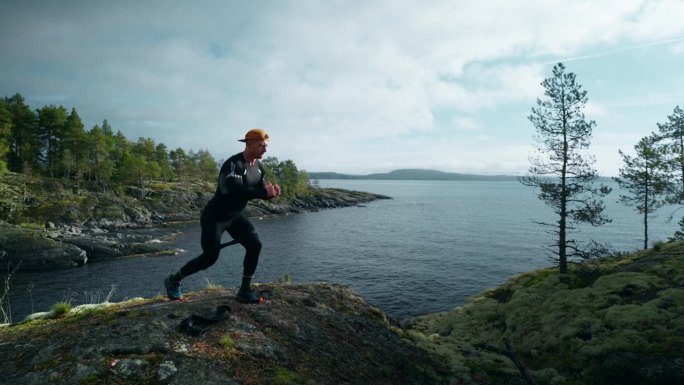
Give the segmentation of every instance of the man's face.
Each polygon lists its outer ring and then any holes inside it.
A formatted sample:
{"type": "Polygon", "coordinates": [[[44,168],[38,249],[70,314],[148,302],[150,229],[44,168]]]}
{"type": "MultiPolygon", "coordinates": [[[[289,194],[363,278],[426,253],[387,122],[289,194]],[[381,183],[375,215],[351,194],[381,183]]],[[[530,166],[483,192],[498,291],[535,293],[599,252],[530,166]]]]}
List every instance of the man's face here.
{"type": "Polygon", "coordinates": [[[246,151],[250,156],[251,158],[256,159],[261,159],[264,153],[266,153],[268,145],[268,140],[249,140],[246,145],[246,151]]]}

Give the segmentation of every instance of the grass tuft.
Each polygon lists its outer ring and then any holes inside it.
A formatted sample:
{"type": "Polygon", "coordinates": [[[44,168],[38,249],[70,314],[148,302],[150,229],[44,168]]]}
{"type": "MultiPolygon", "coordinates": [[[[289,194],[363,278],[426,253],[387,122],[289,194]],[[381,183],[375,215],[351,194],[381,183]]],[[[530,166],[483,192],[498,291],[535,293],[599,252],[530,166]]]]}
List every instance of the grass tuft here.
{"type": "Polygon", "coordinates": [[[229,349],[233,348],[235,343],[233,339],[229,334],[224,334],[219,341],[220,345],[227,349],[229,349]]]}
{"type": "Polygon", "coordinates": [[[69,313],[71,311],[72,307],[70,303],[65,301],[61,301],[52,305],[51,310],[56,318],[62,317],[69,313]]]}

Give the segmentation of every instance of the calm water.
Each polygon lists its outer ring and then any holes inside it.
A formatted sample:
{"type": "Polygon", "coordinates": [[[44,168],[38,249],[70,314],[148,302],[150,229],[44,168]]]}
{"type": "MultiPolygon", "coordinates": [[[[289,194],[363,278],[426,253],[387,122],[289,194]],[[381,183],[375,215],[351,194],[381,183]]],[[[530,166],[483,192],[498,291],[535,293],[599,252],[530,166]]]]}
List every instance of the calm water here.
{"type": "MultiPolygon", "coordinates": [[[[417,315],[447,310],[462,304],[466,298],[486,288],[498,285],[514,274],[552,265],[543,246],[552,243],[552,237],[532,221],[554,221],[551,210],[536,198],[535,190],[513,181],[491,182],[457,181],[387,181],[321,180],[321,187],[337,187],[386,194],[395,199],[372,202],[364,206],[293,215],[273,219],[253,221],[264,244],[255,281],[272,282],[288,275],[296,282],[323,281],[348,285],[392,317],[399,320],[417,315]]],[[[44,311],[57,301],[70,300],[73,304],[101,302],[114,286],[112,301],[162,294],[162,278],[199,253],[199,224],[192,224],[172,245],[185,251],[175,256],[133,258],[89,264],[85,266],[51,273],[20,273],[13,277],[11,299],[14,322],[33,311],[44,311]]],[[[643,242],[641,217],[629,209],[616,203],[617,195],[615,191],[606,200],[608,215],[615,221],[602,227],[586,229],[580,236],[610,243],[615,250],[630,251],[638,249],[643,242]]],[[[224,249],[216,265],[185,280],[185,290],[196,290],[210,283],[231,287],[237,286],[241,277],[243,252],[239,245],[224,249]]],[[[666,240],[677,228],[677,220],[666,220],[674,209],[663,208],[650,224],[651,241],[666,240]]]]}

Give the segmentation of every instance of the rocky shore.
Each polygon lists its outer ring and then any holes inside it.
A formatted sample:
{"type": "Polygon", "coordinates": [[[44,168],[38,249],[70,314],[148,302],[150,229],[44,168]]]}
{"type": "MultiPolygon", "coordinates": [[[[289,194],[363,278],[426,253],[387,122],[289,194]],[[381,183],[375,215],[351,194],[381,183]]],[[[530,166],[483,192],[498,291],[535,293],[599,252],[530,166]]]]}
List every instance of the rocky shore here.
{"type": "Polygon", "coordinates": [[[624,385],[684,384],[684,242],[674,242],[636,253],[572,265],[568,274],[561,274],[555,269],[541,269],[514,276],[500,286],[479,293],[460,306],[446,312],[422,316],[398,325],[382,312],[345,286],[323,283],[294,284],[287,282],[258,285],[266,300],[260,305],[241,305],[234,300],[236,289],[213,286],[187,295],[185,301],[169,301],[162,297],[132,299],[126,302],[82,305],[73,308],[59,302],[46,312],[32,314],[23,322],[0,326],[0,371],[3,385],[52,384],[183,384],[187,385],[240,384],[371,384],[624,385]]]}
{"type": "Polygon", "coordinates": [[[54,311],[43,314],[45,319],[0,328],[0,371],[4,385],[55,384],[73,385],[92,384],[163,384],[171,385],[304,384],[336,385],[345,384],[394,384],[417,385],[446,384],[442,365],[436,357],[416,347],[402,337],[400,329],[389,321],[382,312],[345,287],[327,284],[275,284],[259,287],[269,292],[266,301],[259,305],[243,305],[234,301],[235,289],[214,288],[191,294],[183,302],[171,302],[161,298],[131,300],[124,303],[77,308],[57,315],[54,311]],[[202,323],[200,316],[217,321],[202,323]]]}
{"type": "MultiPolygon", "coordinates": [[[[166,247],[166,242],[179,234],[173,225],[178,223],[198,221],[201,210],[213,194],[209,185],[196,184],[191,186],[169,185],[151,186],[144,190],[132,186],[116,192],[81,191],[76,195],[59,181],[51,180],[33,180],[22,175],[10,173],[2,178],[0,187],[0,261],[9,263],[11,269],[18,268],[22,270],[49,270],[81,265],[100,260],[146,254],[160,255],[177,252],[166,247]]],[[[252,200],[245,211],[246,215],[260,218],[359,205],[379,199],[390,199],[384,195],[338,189],[312,188],[308,194],[290,199],[278,199],[270,201],[252,200]]]]}

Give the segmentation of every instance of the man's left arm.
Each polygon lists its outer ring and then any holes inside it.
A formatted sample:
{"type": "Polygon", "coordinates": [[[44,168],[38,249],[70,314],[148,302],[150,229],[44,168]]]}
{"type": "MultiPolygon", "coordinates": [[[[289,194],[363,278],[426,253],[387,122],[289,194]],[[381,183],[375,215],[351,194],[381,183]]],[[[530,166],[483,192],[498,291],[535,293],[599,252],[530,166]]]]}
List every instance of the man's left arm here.
{"type": "Polygon", "coordinates": [[[265,178],[265,170],[262,164],[260,164],[261,178],[258,186],[262,187],[266,192],[266,199],[272,199],[276,197],[281,195],[281,189],[278,184],[266,183],[265,178]]]}

